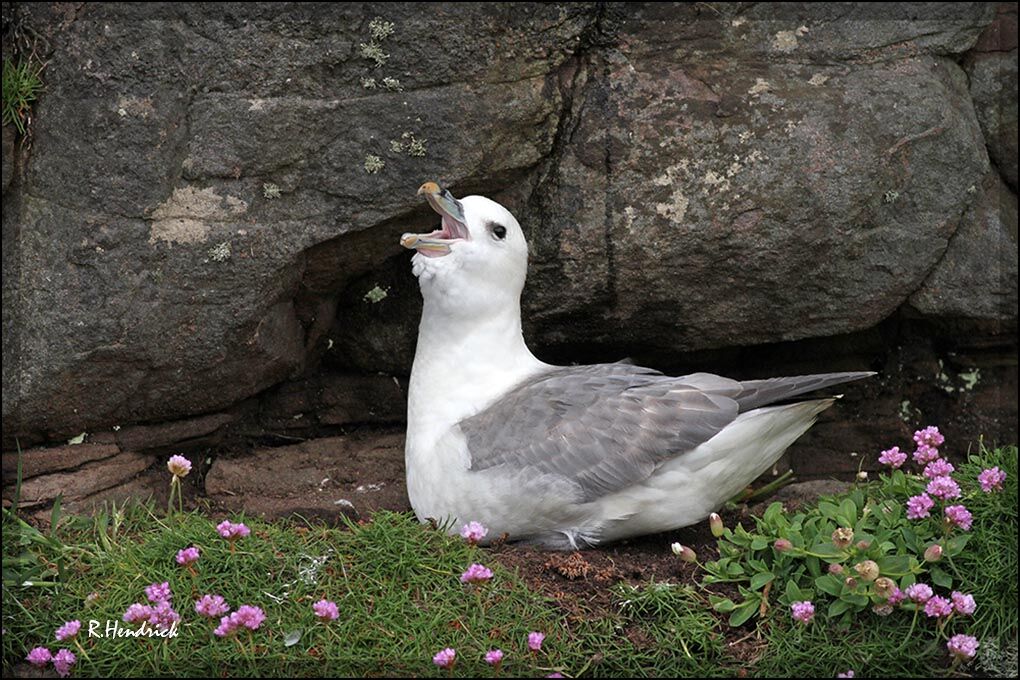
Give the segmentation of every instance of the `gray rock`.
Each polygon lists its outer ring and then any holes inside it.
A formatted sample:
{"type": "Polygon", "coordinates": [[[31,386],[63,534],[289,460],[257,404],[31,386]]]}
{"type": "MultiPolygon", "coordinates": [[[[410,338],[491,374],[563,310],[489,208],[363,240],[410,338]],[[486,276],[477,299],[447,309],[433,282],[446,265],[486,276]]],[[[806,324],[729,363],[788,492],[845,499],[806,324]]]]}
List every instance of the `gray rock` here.
{"type": "Polygon", "coordinates": [[[970,90],[991,158],[1013,192],[1017,192],[1017,159],[1018,155],[1017,96],[1018,65],[1017,60],[1017,9],[1015,3],[1001,3],[994,21],[984,31],[974,49],[968,56],[966,64],[970,82],[970,90]]]}
{"type": "Polygon", "coordinates": [[[540,343],[589,342],[688,350],[783,341],[843,333],[870,327],[892,314],[917,289],[945,251],[962,215],[978,196],[967,189],[978,184],[989,167],[961,69],[949,60],[926,56],[866,65],[817,65],[777,62],[744,69],[723,58],[679,63],[671,53],[633,51],[606,64],[606,77],[587,81],[577,123],[559,169],[542,187],[543,201],[523,219],[535,233],[534,262],[525,301],[533,333],[540,343]]]}
{"type": "Polygon", "coordinates": [[[504,202],[519,215],[532,243],[532,268],[525,300],[525,330],[537,351],[576,358],[583,348],[610,348],[681,364],[691,351],[733,351],[766,343],[849,334],[879,327],[910,302],[940,321],[962,314],[1008,321],[1009,280],[972,273],[966,287],[949,283],[989,243],[1003,244],[982,180],[990,174],[985,141],[997,109],[983,103],[993,91],[991,52],[973,48],[997,11],[988,3],[662,5],[621,3],[435,5],[88,4],[24,4],[24,13],[52,47],[29,152],[11,182],[5,136],[3,243],[3,431],[5,443],[55,440],[120,424],[146,448],[219,435],[224,411],[261,410],[252,428],[284,429],[297,413],[313,412],[316,427],[392,421],[403,398],[383,378],[333,385],[329,373],[408,373],[420,301],[398,235],[437,223],[414,193],[423,180],[439,180],[459,194],[484,193],[504,202]]]}
{"type": "Polygon", "coordinates": [[[406,412],[406,399],[403,389],[395,377],[379,375],[370,376],[323,373],[313,377],[283,384],[265,395],[261,402],[260,422],[269,431],[298,431],[313,430],[318,426],[335,426],[365,424],[390,424],[403,422],[406,412]]]}
{"type": "Polygon", "coordinates": [[[924,286],[910,298],[911,304],[921,312],[932,316],[986,319],[1016,322],[1018,309],[1017,290],[1018,263],[1017,248],[1017,198],[994,173],[975,192],[981,193],[980,201],[968,209],[946,252],[926,280],[924,286]]]}
{"type": "Polygon", "coordinates": [[[513,177],[537,163],[550,149],[559,110],[558,88],[549,75],[568,57],[587,21],[581,8],[484,6],[425,12],[408,6],[291,6],[286,9],[219,7],[95,5],[87,7],[71,22],[48,16],[49,8],[30,8],[55,45],[34,127],[34,145],[17,215],[4,214],[5,290],[4,433],[45,439],[114,424],[177,418],[219,410],[300,372],[314,322],[299,316],[294,301],[335,297],[351,278],[370,270],[399,249],[391,233],[356,251],[344,236],[424,213],[414,191],[424,179],[439,178],[450,184],[513,177]],[[392,35],[372,38],[374,15],[393,22],[392,35]],[[365,54],[389,54],[380,66],[365,54]]]}

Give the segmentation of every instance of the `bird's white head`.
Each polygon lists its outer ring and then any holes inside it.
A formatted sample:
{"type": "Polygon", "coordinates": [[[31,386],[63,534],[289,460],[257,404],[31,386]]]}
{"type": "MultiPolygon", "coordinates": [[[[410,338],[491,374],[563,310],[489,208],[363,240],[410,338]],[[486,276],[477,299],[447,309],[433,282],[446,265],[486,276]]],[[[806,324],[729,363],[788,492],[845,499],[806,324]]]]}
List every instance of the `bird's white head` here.
{"type": "Polygon", "coordinates": [[[506,307],[517,308],[527,273],[528,247],[521,227],[512,214],[500,204],[481,196],[469,196],[458,199],[434,182],[427,182],[418,190],[442,219],[440,229],[427,234],[403,234],[400,245],[417,251],[412,259],[414,275],[418,277],[421,290],[426,301],[441,307],[447,315],[477,317],[506,307]]]}

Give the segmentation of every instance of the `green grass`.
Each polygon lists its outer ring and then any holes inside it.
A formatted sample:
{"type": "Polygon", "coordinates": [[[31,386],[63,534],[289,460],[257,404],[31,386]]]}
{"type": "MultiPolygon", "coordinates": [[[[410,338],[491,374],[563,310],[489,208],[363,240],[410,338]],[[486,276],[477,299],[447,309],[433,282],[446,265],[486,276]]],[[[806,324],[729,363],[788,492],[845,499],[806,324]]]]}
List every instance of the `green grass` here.
{"type": "Polygon", "coordinates": [[[957,477],[975,478],[986,465],[997,466],[1008,474],[1002,493],[978,494],[966,503],[972,514],[984,521],[975,521],[968,549],[952,561],[953,572],[968,585],[969,590],[982,605],[976,610],[972,633],[981,639],[992,637],[1017,638],[1018,626],[1018,521],[1017,517],[1018,481],[1017,446],[987,450],[982,447],[980,458],[974,457],[960,467],[957,477]]]}
{"type": "Polygon", "coordinates": [[[41,76],[43,66],[27,61],[20,61],[16,63],[10,59],[5,59],[3,63],[2,78],[2,121],[3,125],[13,124],[21,135],[26,134],[26,124],[28,120],[31,106],[36,99],[43,86],[41,76]]]}
{"type": "MultiPolygon", "coordinates": [[[[731,628],[708,604],[706,592],[697,587],[666,583],[590,585],[613,590],[610,610],[578,602],[566,609],[530,589],[520,576],[503,568],[489,552],[419,524],[409,515],[380,512],[368,523],[339,528],[244,518],[253,534],[237,542],[234,554],[216,532],[212,521],[200,512],[163,516],[140,504],[92,518],[65,518],[54,533],[44,536],[4,513],[3,666],[5,676],[37,644],[57,649],[52,632],[65,621],[78,618],[84,623],[74,676],[255,675],[288,676],[447,676],[432,664],[432,656],[447,645],[457,650],[456,677],[496,675],[483,661],[485,651],[499,646],[507,654],[500,675],[542,677],[557,670],[568,677],[673,676],[830,676],[853,668],[859,677],[949,675],[945,645],[921,619],[911,635],[909,615],[879,617],[867,611],[846,624],[817,621],[809,627],[794,624],[777,603],[756,627],[731,628]],[[144,600],[144,586],[162,580],[170,581],[183,622],[177,639],[88,638],[88,620],[119,622],[128,605],[144,600]],[[216,623],[199,617],[193,610],[194,599],[205,593],[222,593],[232,607],[250,603],[264,608],[268,619],[258,631],[223,640],[211,635],[216,623]],[[477,593],[459,582],[459,574],[474,561],[493,569],[495,578],[477,593]],[[174,562],[175,552],[192,544],[201,548],[197,579],[174,562]],[[321,598],[337,601],[342,616],[327,625],[315,620],[310,606],[321,598]],[[535,656],[526,649],[527,633],[535,629],[547,633],[543,651],[535,656]],[[46,585],[20,585],[26,578],[46,585]]],[[[1009,474],[1006,491],[969,500],[976,522],[966,551],[951,564],[961,590],[974,593],[979,605],[974,619],[953,627],[978,635],[983,648],[1000,650],[992,674],[1015,674],[1017,615],[1017,449],[1010,447],[987,452],[959,472],[974,476],[983,464],[997,464],[1009,474]]]]}

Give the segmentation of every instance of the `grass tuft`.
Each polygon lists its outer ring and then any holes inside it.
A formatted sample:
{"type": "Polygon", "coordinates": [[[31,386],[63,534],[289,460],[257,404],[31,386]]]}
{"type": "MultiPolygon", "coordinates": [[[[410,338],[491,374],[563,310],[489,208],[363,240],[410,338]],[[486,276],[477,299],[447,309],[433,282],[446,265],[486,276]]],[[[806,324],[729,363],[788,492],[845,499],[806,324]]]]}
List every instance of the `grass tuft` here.
{"type": "Polygon", "coordinates": [[[2,121],[3,125],[13,124],[21,135],[26,135],[32,104],[36,99],[43,86],[41,75],[44,66],[30,61],[20,61],[16,63],[11,59],[4,59],[2,74],[2,121]]]}

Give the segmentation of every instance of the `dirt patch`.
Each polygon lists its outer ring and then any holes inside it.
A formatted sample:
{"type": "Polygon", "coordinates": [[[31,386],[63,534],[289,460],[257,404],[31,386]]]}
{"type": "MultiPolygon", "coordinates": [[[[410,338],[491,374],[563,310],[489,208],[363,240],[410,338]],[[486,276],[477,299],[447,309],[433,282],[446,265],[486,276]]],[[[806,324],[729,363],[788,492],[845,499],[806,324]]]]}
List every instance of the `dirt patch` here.
{"type": "Polygon", "coordinates": [[[309,440],[290,446],[258,448],[244,456],[220,458],[214,461],[205,478],[205,492],[219,508],[274,518],[297,514],[306,518],[334,523],[343,515],[358,519],[380,509],[410,511],[404,476],[403,432],[393,432],[357,434],[309,440]]]}

